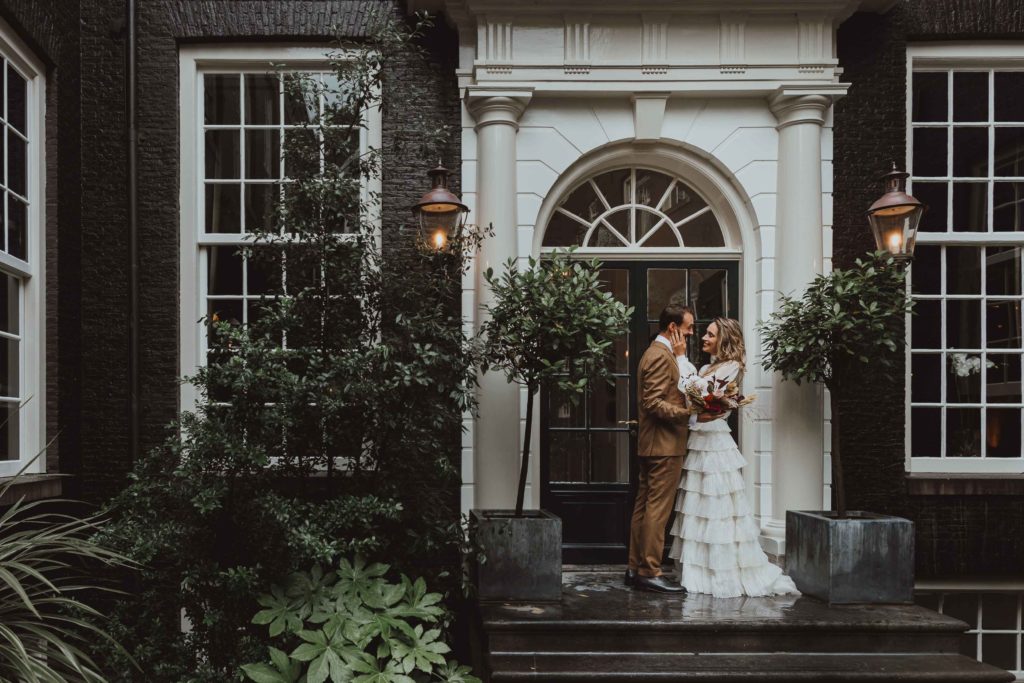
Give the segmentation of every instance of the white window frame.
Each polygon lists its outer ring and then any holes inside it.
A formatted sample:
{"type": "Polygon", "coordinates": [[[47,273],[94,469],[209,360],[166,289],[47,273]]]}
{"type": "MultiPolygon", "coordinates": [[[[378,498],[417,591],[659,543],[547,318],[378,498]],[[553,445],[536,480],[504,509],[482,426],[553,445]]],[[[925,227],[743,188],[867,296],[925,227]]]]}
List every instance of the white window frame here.
{"type": "MultiPolygon", "coordinates": [[[[180,93],[180,269],[179,378],[193,375],[205,362],[207,346],[204,327],[198,321],[206,314],[202,251],[199,246],[206,244],[252,244],[244,234],[218,235],[215,241],[205,234],[203,163],[203,75],[208,72],[235,72],[264,73],[272,71],[330,71],[330,57],[339,55],[338,48],[261,44],[257,45],[205,45],[181,46],[179,54],[180,93]]],[[[364,128],[360,135],[361,150],[382,148],[382,129],[380,106],[372,106],[367,110],[364,128]]],[[[199,398],[196,388],[188,382],[181,382],[180,410],[194,410],[199,398]]],[[[363,197],[379,197],[382,189],[380,177],[369,179],[363,197]]],[[[369,207],[367,217],[376,228],[379,242],[381,226],[380,206],[369,207]]]]}
{"type": "MultiPolygon", "coordinates": [[[[43,251],[45,247],[45,138],[46,96],[45,67],[21,40],[7,22],[0,18],[0,48],[7,59],[26,79],[27,187],[26,262],[0,252],[0,271],[21,279],[20,344],[19,392],[22,406],[16,415],[19,422],[19,457],[15,460],[0,461],[0,477],[12,476],[24,468],[25,473],[42,473],[46,471],[46,432],[45,323],[46,319],[45,262],[43,251]]],[[[6,144],[4,154],[0,162],[6,164],[6,144]]]]}
{"type": "MultiPolygon", "coordinates": [[[[942,70],[1024,69],[1024,43],[1001,41],[981,43],[967,43],[945,42],[907,46],[906,131],[907,137],[905,167],[912,173],[913,142],[912,137],[912,114],[913,74],[915,69],[942,70]]],[[[909,342],[906,349],[905,404],[905,465],[907,471],[917,474],[1001,475],[1008,477],[1024,477],[1024,452],[1020,458],[980,458],[913,457],[911,449],[911,348],[909,342]]],[[[1024,246],[1024,232],[950,232],[943,233],[918,232],[917,245],[962,246],[1024,246]]],[[[907,316],[908,343],[910,339],[911,317],[907,316]]],[[[989,94],[990,116],[994,94],[990,88],[989,94]]],[[[943,418],[941,438],[945,439],[945,419],[943,418]]],[[[945,404],[945,378],[942,382],[943,400],[945,404]]],[[[994,169],[990,169],[987,177],[990,184],[994,169]]],[[[913,182],[911,178],[908,189],[913,194],[913,182]]],[[[951,91],[947,95],[951,103],[953,95],[951,91]]],[[[952,155],[953,151],[951,146],[947,154],[952,155]]],[[[985,425],[982,421],[983,438],[985,425]]]]}

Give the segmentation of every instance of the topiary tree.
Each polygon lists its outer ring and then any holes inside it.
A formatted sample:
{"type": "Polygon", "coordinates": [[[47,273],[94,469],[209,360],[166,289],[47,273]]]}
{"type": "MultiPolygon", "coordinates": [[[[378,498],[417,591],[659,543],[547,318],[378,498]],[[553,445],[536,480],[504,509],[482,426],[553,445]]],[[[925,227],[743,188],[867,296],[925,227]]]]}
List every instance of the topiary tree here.
{"type": "Polygon", "coordinates": [[[786,379],[797,383],[810,382],[823,384],[830,392],[832,421],[831,438],[831,458],[836,510],[840,518],[845,518],[847,514],[840,446],[840,421],[839,400],[843,381],[851,378],[853,373],[865,371],[870,364],[877,368],[894,368],[899,351],[905,346],[904,320],[913,305],[906,292],[906,274],[894,258],[886,252],[878,252],[869,258],[857,259],[854,266],[816,277],[799,299],[781,295],[778,309],[760,328],[762,339],[762,362],[765,369],[779,372],[786,379]]]}
{"type": "Polygon", "coordinates": [[[599,277],[600,262],[573,260],[571,251],[560,251],[540,260],[531,258],[527,270],[519,270],[514,259],[510,259],[500,279],[487,269],[485,279],[493,294],[493,303],[484,307],[489,317],[480,329],[484,340],[485,372],[489,367],[502,370],[510,382],[515,382],[527,388],[526,427],[516,505],[516,516],[522,516],[530,447],[534,396],[541,388],[555,386],[572,396],[579,396],[590,382],[609,377],[608,351],[615,338],[625,333],[631,310],[602,288],[599,277]]]}

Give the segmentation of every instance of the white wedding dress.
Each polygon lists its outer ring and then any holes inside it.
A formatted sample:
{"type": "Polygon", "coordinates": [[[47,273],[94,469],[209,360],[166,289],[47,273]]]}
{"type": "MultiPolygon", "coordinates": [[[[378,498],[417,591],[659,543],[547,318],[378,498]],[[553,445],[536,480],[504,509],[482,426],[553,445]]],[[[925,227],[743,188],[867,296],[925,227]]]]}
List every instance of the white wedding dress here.
{"type": "MultiPolygon", "coordinates": [[[[670,556],[674,561],[680,583],[691,593],[702,593],[721,598],[799,594],[793,582],[780,568],[769,561],[758,542],[759,531],[748,502],[741,468],[747,464],[731,435],[731,430],[724,418],[708,422],[699,422],[691,416],[688,448],[675,505],[670,556]]],[[[738,363],[731,361],[715,366],[703,366],[697,381],[709,381],[712,376],[736,382],[742,369],[738,363]]],[[[694,374],[693,365],[680,357],[680,391],[687,376],[694,374]]]]}

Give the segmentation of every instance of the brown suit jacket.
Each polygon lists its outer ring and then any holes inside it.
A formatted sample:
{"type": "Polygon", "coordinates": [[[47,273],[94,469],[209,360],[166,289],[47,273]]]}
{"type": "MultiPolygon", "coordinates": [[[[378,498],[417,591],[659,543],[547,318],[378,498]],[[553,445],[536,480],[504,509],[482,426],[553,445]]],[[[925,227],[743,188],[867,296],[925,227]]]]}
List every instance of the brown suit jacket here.
{"type": "Polygon", "coordinates": [[[678,365],[672,351],[655,339],[640,359],[638,371],[638,456],[685,456],[687,445],[689,413],[684,398],[678,389],[679,375],[678,365]]]}

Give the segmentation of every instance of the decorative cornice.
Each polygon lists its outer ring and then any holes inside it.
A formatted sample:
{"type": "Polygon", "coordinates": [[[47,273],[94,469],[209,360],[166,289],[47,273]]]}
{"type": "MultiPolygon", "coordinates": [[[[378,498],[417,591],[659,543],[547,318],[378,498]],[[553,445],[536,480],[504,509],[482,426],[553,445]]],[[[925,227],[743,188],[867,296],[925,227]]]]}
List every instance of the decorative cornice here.
{"type": "Polygon", "coordinates": [[[483,127],[496,124],[509,125],[518,130],[518,121],[532,97],[532,91],[528,90],[516,91],[487,91],[469,90],[466,95],[466,107],[476,120],[475,130],[479,131],[483,127]]]}
{"type": "Polygon", "coordinates": [[[478,60],[490,74],[510,74],[514,58],[513,53],[513,21],[510,17],[502,16],[483,15],[478,18],[477,31],[477,40],[478,60]]]}
{"type": "Polygon", "coordinates": [[[641,15],[642,23],[641,60],[642,72],[646,74],[666,74],[668,66],[668,15],[659,13],[645,13],[641,15]]]}
{"type": "Polygon", "coordinates": [[[720,16],[719,58],[722,73],[744,73],[746,69],[745,62],[745,16],[730,14],[724,14],[720,16]]]}
{"type": "Polygon", "coordinates": [[[590,15],[579,15],[575,16],[567,15],[564,19],[564,69],[566,74],[582,74],[589,73],[591,62],[590,37],[590,15]]]}

